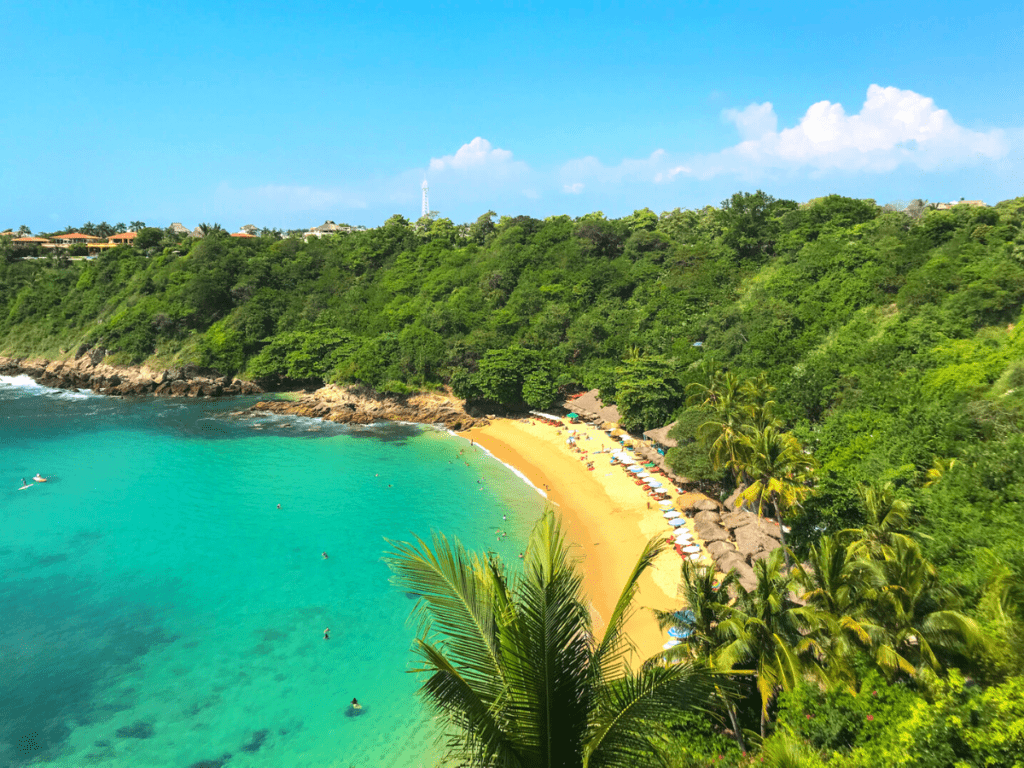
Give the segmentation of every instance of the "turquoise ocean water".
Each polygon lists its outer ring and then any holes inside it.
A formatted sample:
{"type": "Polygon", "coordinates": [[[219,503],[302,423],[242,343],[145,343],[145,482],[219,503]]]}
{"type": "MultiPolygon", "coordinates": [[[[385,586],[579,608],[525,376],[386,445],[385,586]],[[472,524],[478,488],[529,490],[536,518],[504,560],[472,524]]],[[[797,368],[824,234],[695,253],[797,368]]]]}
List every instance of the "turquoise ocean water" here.
{"type": "Polygon", "coordinates": [[[0,380],[0,766],[183,768],[428,766],[433,758],[432,731],[417,698],[410,645],[416,629],[407,622],[414,601],[393,585],[382,558],[388,543],[440,530],[477,549],[492,549],[514,563],[544,500],[510,470],[452,435],[428,428],[392,424],[357,428],[279,416],[244,421],[233,414],[252,400],[120,400],[40,388],[24,377],[0,380]],[[19,491],[20,481],[38,472],[53,480],[19,491]],[[356,696],[365,707],[353,717],[347,705],[356,696]]]}

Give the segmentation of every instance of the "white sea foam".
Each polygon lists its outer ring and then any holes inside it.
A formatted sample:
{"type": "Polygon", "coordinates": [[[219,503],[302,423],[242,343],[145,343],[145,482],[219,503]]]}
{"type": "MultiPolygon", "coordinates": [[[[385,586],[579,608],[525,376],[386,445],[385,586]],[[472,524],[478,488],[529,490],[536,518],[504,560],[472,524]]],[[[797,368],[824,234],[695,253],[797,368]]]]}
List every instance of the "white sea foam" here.
{"type": "Polygon", "coordinates": [[[49,387],[39,384],[26,374],[22,374],[15,376],[0,375],[0,387],[7,387],[20,390],[29,393],[49,396],[57,399],[74,400],[86,399],[94,395],[88,390],[67,390],[49,387]]]}
{"type": "Polygon", "coordinates": [[[0,386],[8,386],[14,388],[30,390],[42,390],[46,388],[35,382],[32,378],[22,373],[21,375],[13,376],[0,375],[0,386]]]}
{"type": "Polygon", "coordinates": [[[505,466],[514,474],[525,482],[528,486],[532,488],[544,498],[547,500],[548,496],[545,491],[539,488],[530,481],[528,477],[515,467],[497,458],[488,450],[481,445],[477,444],[474,446],[480,448],[484,453],[505,466]]]}

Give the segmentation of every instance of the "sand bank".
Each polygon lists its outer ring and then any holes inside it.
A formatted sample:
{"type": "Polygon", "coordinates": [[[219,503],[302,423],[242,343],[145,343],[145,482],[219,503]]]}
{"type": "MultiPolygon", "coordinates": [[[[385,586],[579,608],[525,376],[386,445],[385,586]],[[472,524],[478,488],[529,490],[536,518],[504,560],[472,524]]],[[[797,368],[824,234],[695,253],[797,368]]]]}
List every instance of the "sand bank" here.
{"type": "MultiPolygon", "coordinates": [[[[646,542],[653,536],[667,537],[672,532],[658,507],[620,466],[611,466],[608,453],[594,455],[597,451],[619,449],[619,444],[594,427],[573,424],[560,430],[544,423],[501,419],[463,434],[491,452],[497,458],[521,471],[534,485],[543,489],[562,515],[568,536],[581,560],[596,629],[602,631],[627,578],[646,542]],[[595,464],[594,471],[588,471],[584,460],[566,445],[569,429],[578,429],[577,444],[595,464]]],[[[654,655],[667,639],[648,608],[675,609],[682,605],[676,595],[681,559],[675,551],[665,550],[642,578],[635,604],[638,609],[626,627],[639,652],[634,663],[654,655]]],[[[671,494],[685,506],[698,496],[671,494]]]]}

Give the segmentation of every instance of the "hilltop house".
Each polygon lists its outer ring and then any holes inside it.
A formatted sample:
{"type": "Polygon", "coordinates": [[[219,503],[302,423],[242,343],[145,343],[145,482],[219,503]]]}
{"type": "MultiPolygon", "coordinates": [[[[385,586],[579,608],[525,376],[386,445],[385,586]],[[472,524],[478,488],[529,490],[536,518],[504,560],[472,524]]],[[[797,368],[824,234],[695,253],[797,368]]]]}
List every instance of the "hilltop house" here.
{"type": "Polygon", "coordinates": [[[938,203],[934,206],[936,210],[948,210],[960,205],[964,205],[972,207],[988,207],[982,200],[961,200],[959,201],[952,201],[948,203],[938,203]]]}
{"type": "Polygon", "coordinates": [[[78,232],[72,232],[54,236],[53,241],[55,243],[63,245],[89,244],[100,240],[101,238],[95,236],[91,236],[78,232]]]}
{"type": "Polygon", "coordinates": [[[321,238],[331,234],[352,232],[354,228],[350,227],[337,225],[332,221],[328,220],[323,224],[319,226],[310,228],[302,235],[305,240],[313,237],[321,238]]]}
{"type": "Polygon", "coordinates": [[[129,232],[121,233],[113,236],[108,239],[108,243],[132,245],[137,233],[130,231],[129,232]]]}

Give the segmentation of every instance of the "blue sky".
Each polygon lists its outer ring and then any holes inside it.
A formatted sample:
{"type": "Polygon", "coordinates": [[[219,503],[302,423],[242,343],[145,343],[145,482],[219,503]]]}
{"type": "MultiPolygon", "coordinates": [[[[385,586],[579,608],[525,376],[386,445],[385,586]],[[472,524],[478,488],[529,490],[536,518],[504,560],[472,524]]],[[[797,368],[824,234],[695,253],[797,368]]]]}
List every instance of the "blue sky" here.
{"type": "Polygon", "coordinates": [[[508,215],[580,215],[597,209],[617,218],[645,205],[657,211],[717,204],[735,191],[759,189],[798,201],[830,193],[889,200],[1003,199],[1024,195],[1024,5],[1020,2],[902,4],[863,2],[832,10],[822,4],[714,3],[465,3],[157,2],[69,2],[54,4],[6,0],[0,20],[0,81],[5,98],[0,114],[0,225],[47,231],[86,221],[245,225],[291,228],[333,221],[375,226],[394,213],[418,218],[423,177],[430,183],[431,207],[457,222],[471,221],[489,209],[508,215]]]}

